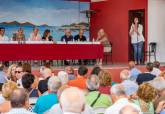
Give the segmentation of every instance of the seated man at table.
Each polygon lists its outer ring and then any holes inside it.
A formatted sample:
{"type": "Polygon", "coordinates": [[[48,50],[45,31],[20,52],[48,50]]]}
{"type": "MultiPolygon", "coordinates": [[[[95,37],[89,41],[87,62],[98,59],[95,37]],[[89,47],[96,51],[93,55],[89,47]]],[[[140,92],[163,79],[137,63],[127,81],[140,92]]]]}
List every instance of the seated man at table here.
{"type": "Polygon", "coordinates": [[[65,35],[61,37],[61,41],[66,41],[64,42],[73,41],[73,36],[71,34],[71,30],[69,29],[65,29],[64,31],[65,35]]]}
{"type": "MultiPolygon", "coordinates": [[[[0,27],[0,41],[8,41],[9,39],[5,34],[5,29],[6,28],[0,27]]],[[[7,61],[6,61],[2,63],[6,65],[4,66],[9,66],[9,62],[7,61]]]]}
{"type": "MultiPolygon", "coordinates": [[[[72,41],[73,41],[73,36],[71,34],[71,30],[69,29],[65,29],[64,31],[65,35],[61,37],[61,41],[63,41],[67,43],[67,42],[72,41]]],[[[64,63],[66,65],[68,65],[72,62],[69,60],[65,60],[64,63]]]]}
{"type": "Polygon", "coordinates": [[[0,41],[4,41],[8,40],[8,38],[5,34],[5,28],[1,27],[0,28],[0,41]]]}
{"type": "MultiPolygon", "coordinates": [[[[74,37],[74,41],[84,42],[87,41],[86,37],[82,34],[84,34],[84,30],[82,29],[80,29],[79,34],[74,37]]],[[[84,64],[86,65],[88,61],[89,60],[78,60],[79,65],[84,64]]]]}
{"type": "Polygon", "coordinates": [[[84,35],[84,30],[82,29],[80,29],[79,34],[74,37],[74,40],[77,41],[87,41],[86,37],[84,35]]]}

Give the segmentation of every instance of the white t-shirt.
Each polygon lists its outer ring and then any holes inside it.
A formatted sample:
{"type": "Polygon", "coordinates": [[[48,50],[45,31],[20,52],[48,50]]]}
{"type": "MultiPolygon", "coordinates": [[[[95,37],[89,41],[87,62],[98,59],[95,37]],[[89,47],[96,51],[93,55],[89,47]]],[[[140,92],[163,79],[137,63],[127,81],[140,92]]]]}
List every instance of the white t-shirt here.
{"type": "Polygon", "coordinates": [[[161,72],[161,70],[157,68],[154,67],[152,71],[151,70],[151,74],[156,75],[154,76],[159,76],[161,72]]]}
{"type": "Polygon", "coordinates": [[[3,36],[0,35],[0,41],[6,41],[10,39],[6,36],[5,35],[3,36]]]}
{"type": "MultiPolygon", "coordinates": [[[[132,32],[134,33],[130,35],[131,37],[131,43],[133,44],[138,43],[142,41],[143,43],[145,41],[144,38],[142,31],[143,33],[143,27],[140,23],[138,26],[138,30],[139,36],[136,32],[132,32]]],[[[134,26],[136,25],[132,24],[131,26],[130,33],[134,30],[134,26]]]]}
{"type": "Polygon", "coordinates": [[[142,114],[140,107],[134,104],[129,102],[128,99],[124,98],[122,98],[117,101],[111,106],[107,109],[106,110],[105,114],[119,114],[120,111],[124,106],[129,105],[133,106],[134,107],[139,110],[140,113],[138,114],[142,114]]]}

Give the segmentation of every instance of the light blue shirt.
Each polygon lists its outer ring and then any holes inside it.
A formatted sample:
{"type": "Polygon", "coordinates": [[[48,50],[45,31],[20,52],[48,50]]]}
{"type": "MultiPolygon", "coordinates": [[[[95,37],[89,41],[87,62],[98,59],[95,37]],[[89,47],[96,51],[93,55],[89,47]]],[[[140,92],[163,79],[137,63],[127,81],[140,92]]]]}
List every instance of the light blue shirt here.
{"type": "Polygon", "coordinates": [[[161,114],[165,114],[165,109],[164,109],[159,113],[161,114]]]}
{"type": "Polygon", "coordinates": [[[131,76],[130,79],[132,81],[136,81],[137,76],[142,72],[140,71],[136,68],[132,68],[130,71],[131,76]]]}
{"type": "Polygon", "coordinates": [[[33,111],[38,114],[44,114],[44,112],[50,109],[53,105],[58,103],[58,98],[56,94],[52,93],[50,93],[50,94],[42,96],[39,97],[33,111]]]}
{"type": "Polygon", "coordinates": [[[7,77],[5,73],[2,71],[0,71],[0,83],[5,83],[7,81],[7,77]]]}

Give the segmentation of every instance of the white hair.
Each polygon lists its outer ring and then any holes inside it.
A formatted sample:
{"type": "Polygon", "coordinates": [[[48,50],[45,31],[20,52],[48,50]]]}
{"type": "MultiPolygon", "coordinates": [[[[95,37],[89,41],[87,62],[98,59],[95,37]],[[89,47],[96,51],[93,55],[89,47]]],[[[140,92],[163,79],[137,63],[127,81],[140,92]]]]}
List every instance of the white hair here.
{"type": "Polygon", "coordinates": [[[60,99],[60,103],[62,107],[62,110],[65,112],[80,113],[82,112],[85,105],[85,97],[82,91],[79,89],[75,87],[71,87],[66,89],[62,92],[60,99]]]}
{"type": "Polygon", "coordinates": [[[86,81],[87,88],[90,90],[98,90],[99,86],[99,79],[97,75],[91,75],[86,81]]]}
{"type": "Polygon", "coordinates": [[[57,92],[60,87],[61,87],[61,83],[60,79],[56,76],[53,76],[49,78],[48,83],[48,89],[52,92],[57,92]]]}
{"type": "Polygon", "coordinates": [[[165,81],[163,77],[156,77],[155,79],[149,82],[154,88],[160,91],[164,89],[165,89],[165,81]]]}
{"type": "Polygon", "coordinates": [[[64,85],[68,83],[68,75],[65,71],[62,71],[58,72],[58,76],[57,74],[58,77],[61,81],[62,85],[64,85]]]}
{"type": "Polygon", "coordinates": [[[129,70],[124,69],[124,71],[123,69],[120,73],[120,78],[122,81],[127,80],[129,79],[131,75],[129,70]]]}
{"type": "Polygon", "coordinates": [[[41,67],[40,70],[40,72],[43,78],[48,78],[46,77],[52,76],[52,72],[50,68],[41,67]]]}
{"type": "Polygon", "coordinates": [[[127,113],[132,114],[130,113],[138,114],[142,114],[141,110],[139,110],[141,109],[136,106],[129,104],[131,105],[127,105],[122,108],[119,113],[120,114],[129,114],[127,113]]]}
{"type": "Polygon", "coordinates": [[[124,87],[120,84],[115,84],[115,85],[111,87],[111,94],[115,94],[113,95],[118,96],[126,95],[124,87]]]}

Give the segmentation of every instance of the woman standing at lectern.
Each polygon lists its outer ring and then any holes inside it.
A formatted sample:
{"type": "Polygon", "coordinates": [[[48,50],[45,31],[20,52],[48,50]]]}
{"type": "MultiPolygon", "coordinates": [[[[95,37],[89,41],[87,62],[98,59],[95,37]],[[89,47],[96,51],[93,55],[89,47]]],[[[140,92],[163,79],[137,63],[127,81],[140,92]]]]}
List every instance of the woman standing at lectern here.
{"type": "Polygon", "coordinates": [[[140,62],[142,59],[142,50],[143,46],[145,39],[144,41],[143,31],[143,27],[140,23],[139,25],[139,20],[136,16],[134,19],[134,22],[132,24],[130,29],[131,43],[133,45],[134,55],[135,64],[140,64],[140,62]]]}

